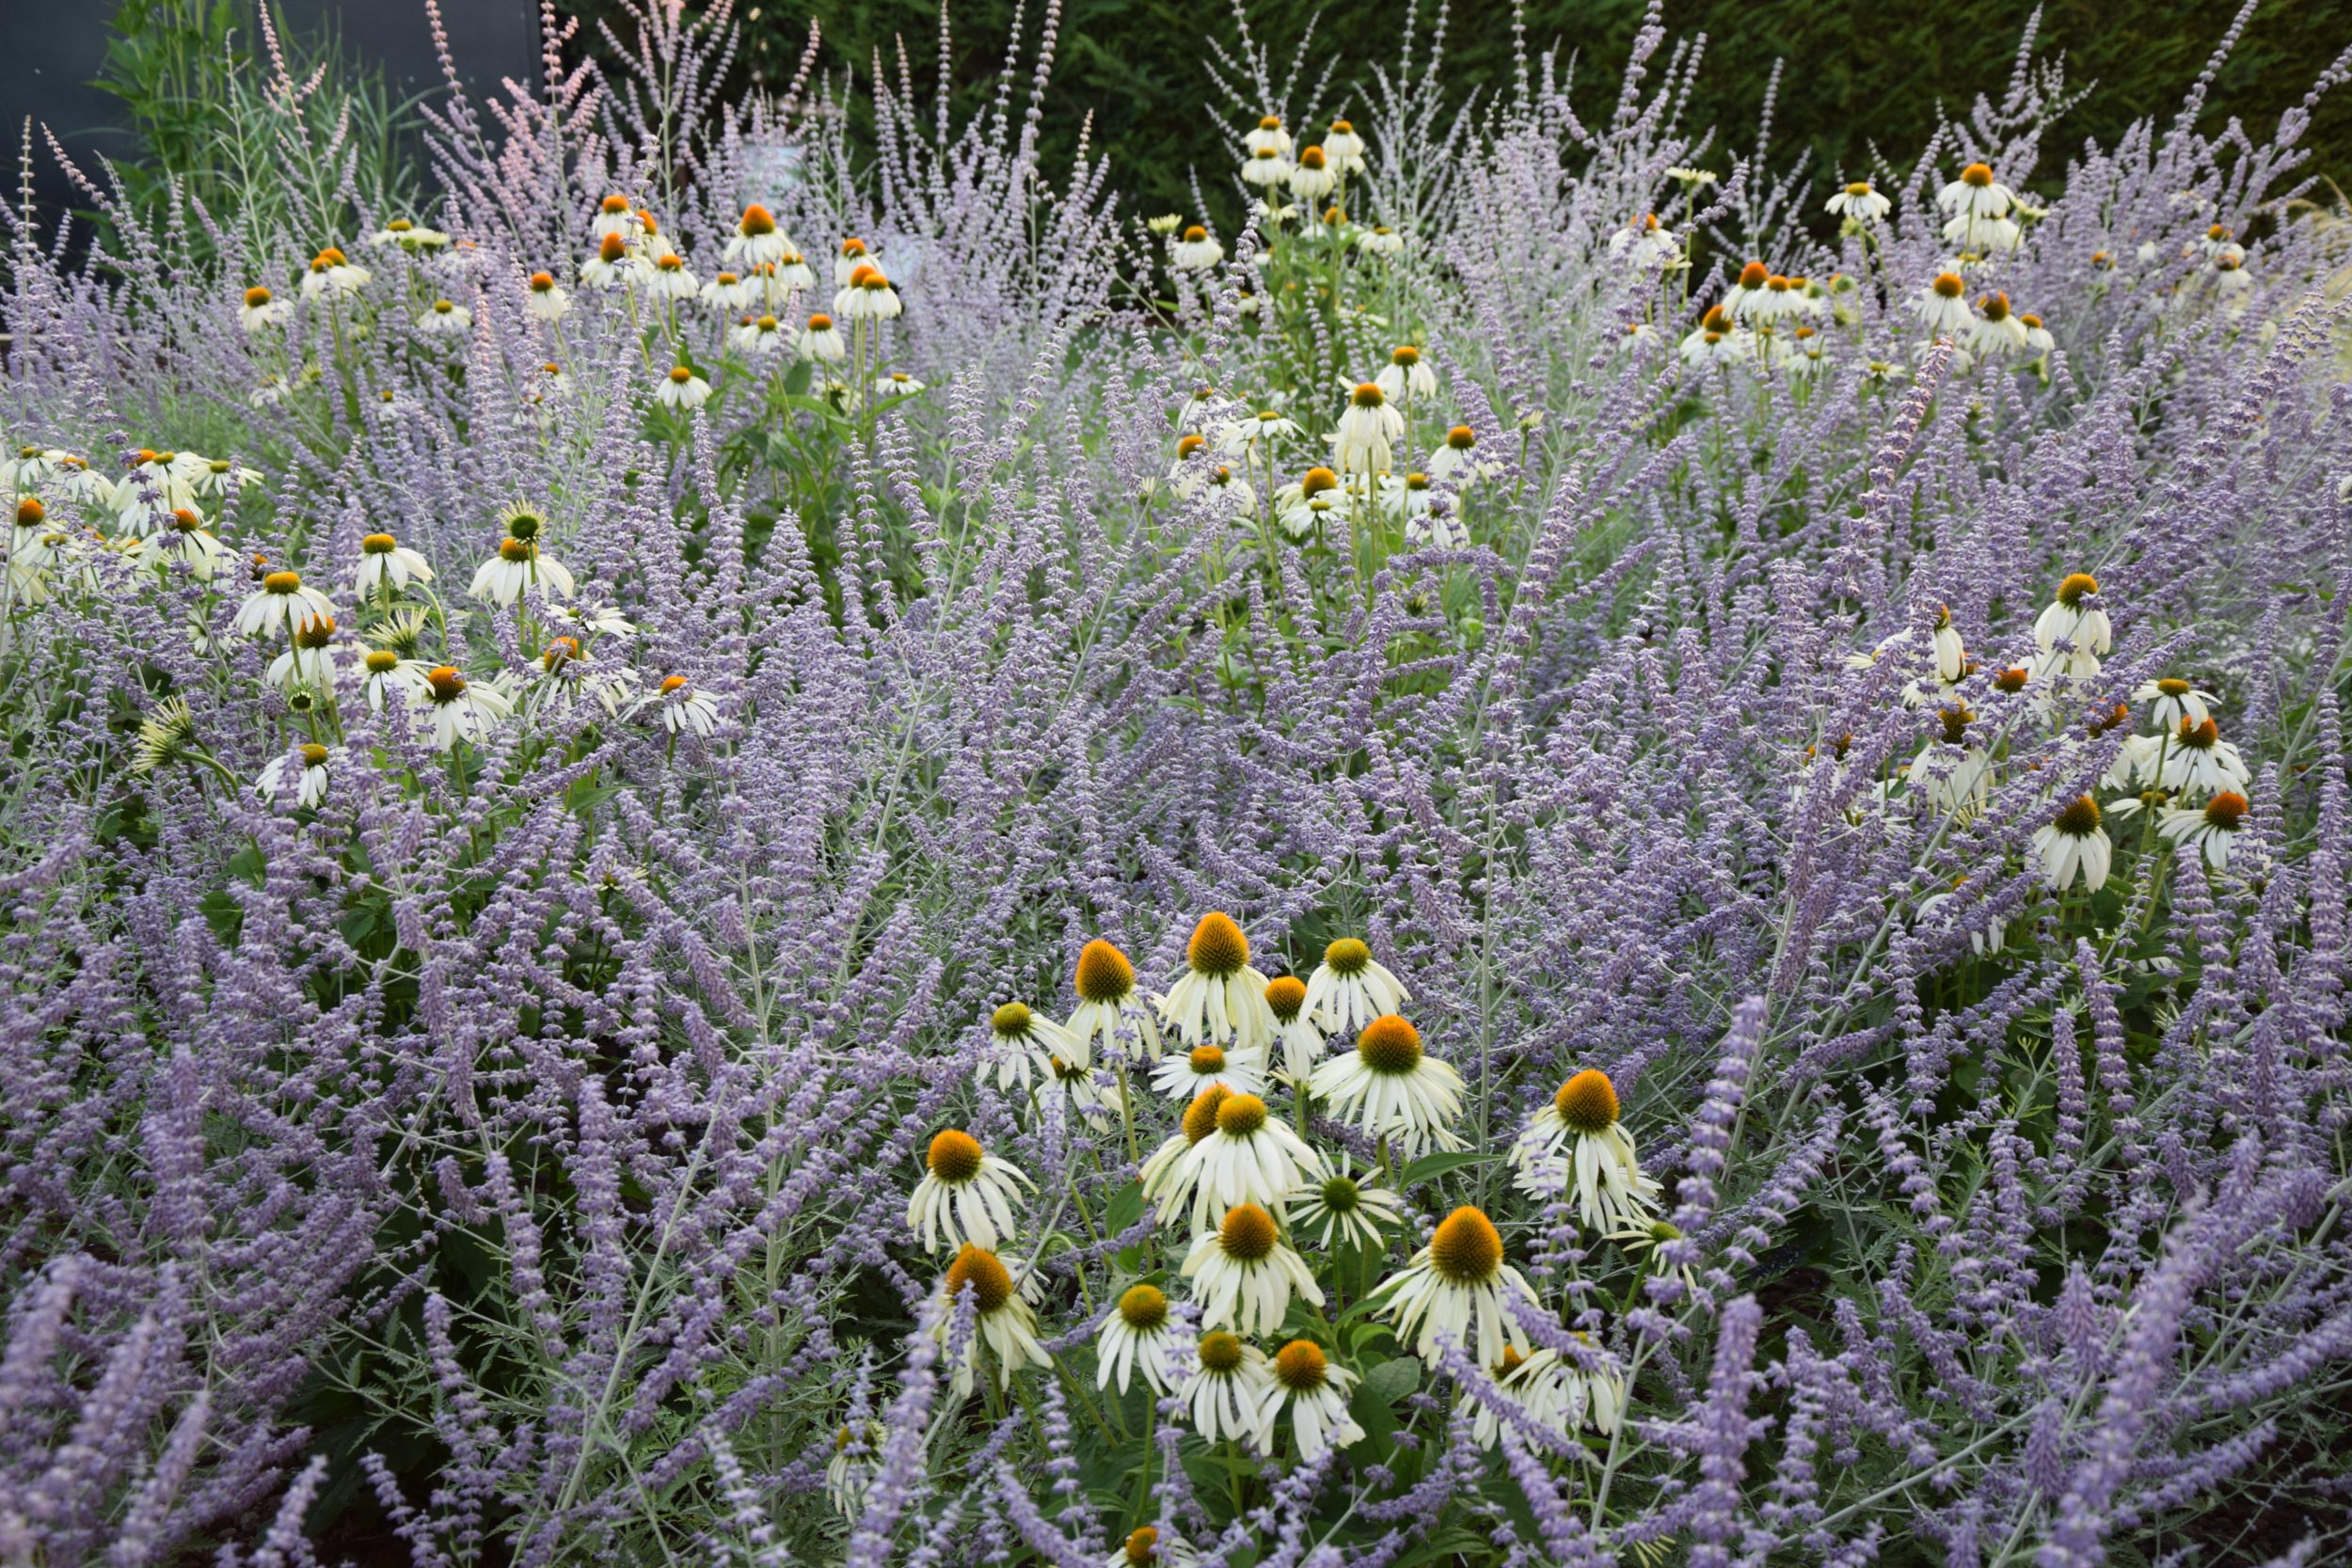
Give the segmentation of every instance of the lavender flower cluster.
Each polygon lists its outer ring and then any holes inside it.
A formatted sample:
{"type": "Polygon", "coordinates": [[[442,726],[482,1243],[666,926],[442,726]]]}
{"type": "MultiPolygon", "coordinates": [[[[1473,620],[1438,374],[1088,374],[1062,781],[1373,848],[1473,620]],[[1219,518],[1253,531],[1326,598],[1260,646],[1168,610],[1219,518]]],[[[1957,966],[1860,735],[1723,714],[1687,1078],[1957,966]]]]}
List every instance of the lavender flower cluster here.
{"type": "Polygon", "coordinates": [[[2352,1130],[2345,610],[2352,602],[2351,218],[2314,202],[2297,141],[2352,50],[2262,139],[2201,117],[2234,27],[2173,117],[2065,154],[2042,142],[2072,94],[2027,34],[2011,81],[1898,164],[1825,173],[1682,121],[1701,47],[1669,42],[1654,2],[1614,101],[1573,103],[1567,61],[1526,55],[1500,96],[1448,90],[1442,11],[1412,7],[1355,87],[1321,54],[1278,68],[1239,12],[1207,65],[1232,123],[1232,167],[1196,175],[1248,218],[1124,214],[1104,161],[1040,156],[1061,8],[968,122],[917,92],[906,55],[834,73],[817,36],[787,93],[730,102],[731,8],[638,0],[595,57],[548,4],[545,79],[476,99],[450,59],[416,211],[370,207],[327,84],[276,64],[266,201],[137,211],[105,171],[68,170],[107,221],[87,261],[25,211],[9,215],[0,627],[0,1565],[644,1562],[1122,1568],[2319,1561],[2352,1547],[2352,1130]]]}

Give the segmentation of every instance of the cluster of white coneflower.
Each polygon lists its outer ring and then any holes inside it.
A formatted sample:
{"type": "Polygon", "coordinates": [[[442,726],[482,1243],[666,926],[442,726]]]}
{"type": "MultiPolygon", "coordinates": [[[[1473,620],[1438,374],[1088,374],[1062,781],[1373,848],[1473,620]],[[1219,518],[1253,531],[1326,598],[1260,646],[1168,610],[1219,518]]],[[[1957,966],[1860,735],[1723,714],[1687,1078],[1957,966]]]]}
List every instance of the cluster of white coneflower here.
{"type": "MultiPolygon", "coordinates": [[[[1463,1083],[1402,1014],[1412,993],[1359,938],[1333,940],[1307,977],[1261,974],[1240,926],[1220,911],[1198,921],[1169,987],[1146,998],[1124,954],[1104,940],[1085,946],[1073,978],[1079,1003],[1065,1023],[1011,1001],[993,1013],[980,1073],[998,1089],[1128,1132],[1146,1211],[1185,1237],[1172,1272],[1147,1269],[1120,1285],[1095,1332],[1096,1387],[1125,1392],[1139,1379],[1157,1396],[1177,1398],[1200,1436],[1272,1450],[1286,1421],[1295,1452],[1308,1459],[1364,1435],[1347,1409],[1357,1374],[1322,1337],[1282,1337],[1295,1303],[1320,1309],[1328,1297],[1317,1265],[1339,1251],[1378,1257],[1408,1221],[1393,1179],[1399,1162],[1462,1147],[1463,1083]],[[1148,1158],[1132,1142],[1139,1085],[1184,1106],[1177,1127],[1148,1158]],[[1312,1110],[1348,1126],[1376,1149],[1369,1165],[1324,1148],[1307,1132],[1312,1110]],[[1267,1101],[1278,1084],[1296,1097],[1295,1127],[1267,1101]],[[1181,1317],[1168,1294],[1180,1285],[1192,1311],[1181,1317]]],[[[1449,1344],[1472,1355],[1527,1417],[1564,1433],[1585,1422],[1613,1432],[1626,1391],[1597,1350],[1567,1357],[1530,1335],[1547,1310],[1486,1212],[1456,1207],[1367,1299],[1406,1350],[1433,1363],[1449,1344]]],[[[975,1317],[953,1382],[969,1393],[985,1367],[1002,1388],[1023,1369],[1054,1364],[1039,1332],[1040,1276],[1012,1247],[1035,1185],[961,1128],[932,1137],[906,1216],[918,1246],[952,1257],[941,1279],[940,1341],[948,1343],[960,1309],[975,1317]]],[[[1642,1172],[1606,1074],[1580,1071],[1536,1110],[1507,1155],[1518,1187],[1639,1252],[1659,1245],[1658,1184],[1642,1172]]],[[[1487,1410],[1476,1423],[1482,1443],[1498,1442],[1500,1424],[1487,1410]]]]}

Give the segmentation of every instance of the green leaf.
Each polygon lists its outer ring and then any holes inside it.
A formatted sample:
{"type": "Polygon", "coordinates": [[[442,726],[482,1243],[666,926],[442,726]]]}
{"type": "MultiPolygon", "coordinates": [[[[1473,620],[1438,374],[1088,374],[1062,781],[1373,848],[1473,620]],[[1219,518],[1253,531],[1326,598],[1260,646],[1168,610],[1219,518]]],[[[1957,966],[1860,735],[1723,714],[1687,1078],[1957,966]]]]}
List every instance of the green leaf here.
{"type": "Polygon", "coordinates": [[[1379,1364],[1365,1373],[1359,1386],[1359,1392],[1380,1401],[1384,1405],[1391,1405],[1414,1392],[1420,1385],[1422,1366],[1418,1356],[1405,1355],[1379,1364]]]}
{"type": "Polygon", "coordinates": [[[1130,1180],[1113,1196],[1107,1208],[1104,1222],[1105,1233],[1114,1235],[1121,1233],[1140,1220],[1144,1211],[1144,1199],[1140,1180],[1130,1180]]]}
{"type": "Polygon", "coordinates": [[[1399,1189],[1406,1189],[1454,1170],[1480,1163],[1484,1156],[1473,1150],[1435,1152],[1414,1161],[1405,1167],[1398,1180],[1399,1189]]]}

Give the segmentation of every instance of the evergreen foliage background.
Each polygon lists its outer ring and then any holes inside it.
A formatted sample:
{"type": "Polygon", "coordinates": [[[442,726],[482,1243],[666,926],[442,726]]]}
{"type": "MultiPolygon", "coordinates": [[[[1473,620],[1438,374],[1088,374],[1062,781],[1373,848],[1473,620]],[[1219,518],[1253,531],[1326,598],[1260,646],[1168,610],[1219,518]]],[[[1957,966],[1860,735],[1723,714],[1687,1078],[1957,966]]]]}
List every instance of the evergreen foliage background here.
{"type": "MultiPolygon", "coordinates": [[[[1776,60],[1783,62],[1772,141],[1782,157],[1809,145],[1822,177],[1872,163],[1871,135],[1892,158],[1908,159],[1944,115],[1963,117],[1978,92],[1998,95],[2035,7],[2031,0],[1933,0],[1907,7],[1878,0],[1813,0],[1804,6],[1740,0],[1666,0],[1665,22],[1673,38],[1708,40],[1692,120],[1742,149],[1752,146],[1776,60]]],[[[1225,117],[1204,67],[1204,34],[1232,43],[1231,12],[1189,0],[1065,0],[1046,127],[1050,147],[1066,157],[1090,110],[1093,145],[1110,150],[1115,181],[1143,213],[1189,212],[1192,170],[1228,224],[1240,213],[1228,174],[1225,117]]],[[[2090,90],[2045,147],[2047,179],[2085,136],[2110,142],[2132,119],[2172,111],[2237,16],[2237,0],[2054,0],[2041,8],[2040,52],[2064,54],[2071,85],[2090,90]]],[[[827,67],[869,72],[878,51],[895,76],[900,38],[920,91],[936,76],[936,0],[762,0],[746,8],[745,68],[755,80],[779,87],[791,79],[813,19],[823,26],[827,67]]],[[[2352,0],[2275,0],[2257,10],[2216,84],[2204,121],[2210,130],[2239,115],[2259,140],[2352,38],[2352,0]]],[[[1312,28],[1308,81],[1334,59],[1333,86],[1369,87],[1374,67],[1394,67],[1406,0],[1249,0],[1250,28],[1283,66],[1312,28]]],[[[1576,55],[1579,106],[1607,103],[1645,9],[1644,0],[1531,0],[1524,11],[1527,54],[1576,55]]],[[[1045,8],[1037,0],[956,0],[949,18],[959,107],[969,113],[987,101],[1018,14],[1025,43],[1036,40],[1045,8]]],[[[1501,0],[1453,6],[1445,52],[1448,81],[1474,88],[1507,84],[1513,70],[1513,18],[1501,0]]],[[[2306,139],[2312,172],[2342,182],[2352,158],[2352,94],[2332,94],[2306,139]]],[[[1422,37],[1436,11],[1424,3],[1422,37]]]]}

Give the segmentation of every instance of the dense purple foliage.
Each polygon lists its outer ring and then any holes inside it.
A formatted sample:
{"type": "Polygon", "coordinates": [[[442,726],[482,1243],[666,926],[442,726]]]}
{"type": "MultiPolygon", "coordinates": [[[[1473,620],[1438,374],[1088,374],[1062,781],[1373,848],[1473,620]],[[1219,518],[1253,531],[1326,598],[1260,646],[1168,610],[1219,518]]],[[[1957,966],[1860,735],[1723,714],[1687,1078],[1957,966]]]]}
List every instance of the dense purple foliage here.
{"type": "Polygon", "coordinates": [[[2185,109],[2107,149],[2042,146],[2067,89],[2026,42],[2013,82],[1897,166],[1822,174],[1692,132],[1676,113],[1700,55],[1650,23],[1613,102],[1528,58],[1513,90],[1466,105],[1410,26],[1349,99],[1317,60],[1281,79],[1248,37],[1218,55],[1253,225],[1220,238],[1118,210],[1115,169],[1037,160],[1058,15],[970,126],[930,109],[903,58],[829,75],[818,43],[783,101],[726,103],[727,18],[647,6],[600,74],[549,18],[546,81],[431,110],[433,191],[413,214],[358,210],[327,84],[275,83],[278,203],[135,214],[78,170],[113,222],[87,267],[20,220],[11,232],[5,414],[19,445],[0,643],[0,1563],[310,1563],[393,1536],[417,1568],[517,1561],[1370,1565],[2318,1560],[2352,1542],[2346,752],[2352,466],[2342,218],[2303,200],[2295,105],[2266,145],[2185,109]],[[1000,1183],[1014,1223],[925,1246],[920,1183],[1000,1183]],[[1289,1402],[1254,1430],[1206,1438],[1192,1393],[1225,1376],[1289,1402]],[[1305,1259],[1263,1324],[1216,1293],[1266,1257],[1305,1259]],[[1343,1171],[1376,1239],[1323,1242],[1311,1218],[1343,1171]],[[880,156],[852,160],[844,104],[870,98],[880,156]],[[1157,1339],[1104,1392],[1116,1325],[1157,1339]]]}

